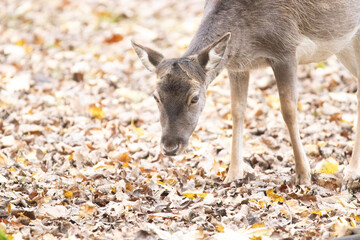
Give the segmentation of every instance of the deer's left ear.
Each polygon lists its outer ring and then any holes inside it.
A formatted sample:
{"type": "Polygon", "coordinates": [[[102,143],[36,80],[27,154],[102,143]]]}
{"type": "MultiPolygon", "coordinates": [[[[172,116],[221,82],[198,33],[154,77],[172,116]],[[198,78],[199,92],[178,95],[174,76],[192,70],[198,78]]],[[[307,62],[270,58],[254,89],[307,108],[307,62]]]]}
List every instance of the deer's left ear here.
{"type": "Polygon", "coordinates": [[[159,64],[164,58],[164,56],[156,51],[138,44],[133,41],[131,41],[132,43],[132,45],[136,53],[144,65],[149,71],[154,72],[156,71],[156,68],[159,64]]]}
{"type": "Polygon", "coordinates": [[[211,70],[216,69],[222,62],[229,41],[231,37],[231,33],[229,32],[224,35],[218,40],[214,42],[202,50],[200,52],[197,57],[198,60],[200,64],[205,70],[207,72],[211,70]]]}

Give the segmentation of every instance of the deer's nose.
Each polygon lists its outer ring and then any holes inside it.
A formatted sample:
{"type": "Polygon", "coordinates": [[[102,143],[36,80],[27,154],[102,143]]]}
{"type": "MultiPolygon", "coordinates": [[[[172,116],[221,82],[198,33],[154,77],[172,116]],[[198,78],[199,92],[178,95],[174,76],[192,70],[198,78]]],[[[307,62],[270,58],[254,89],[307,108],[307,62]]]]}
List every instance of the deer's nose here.
{"type": "Polygon", "coordinates": [[[172,145],[168,146],[164,145],[163,148],[163,153],[168,156],[175,156],[179,148],[179,144],[175,144],[177,145],[172,145]]]}

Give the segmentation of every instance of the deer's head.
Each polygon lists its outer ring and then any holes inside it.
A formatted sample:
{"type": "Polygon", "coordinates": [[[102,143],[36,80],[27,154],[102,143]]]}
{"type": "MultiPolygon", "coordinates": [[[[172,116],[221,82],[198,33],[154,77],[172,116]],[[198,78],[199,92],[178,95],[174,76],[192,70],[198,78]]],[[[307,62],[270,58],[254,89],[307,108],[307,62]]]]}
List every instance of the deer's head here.
{"type": "Polygon", "coordinates": [[[231,37],[229,32],[222,37],[199,52],[198,54],[180,58],[170,59],[165,59],[162,54],[132,41],[133,47],[140,59],[147,69],[157,74],[158,81],[153,95],[160,111],[160,121],[162,129],[161,145],[161,149],[164,154],[170,156],[174,156],[180,154],[186,149],[189,139],[197,124],[200,115],[204,107],[206,98],[206,90],[208,85],[222,69],[224,56],[229,38],[231,37]]]}

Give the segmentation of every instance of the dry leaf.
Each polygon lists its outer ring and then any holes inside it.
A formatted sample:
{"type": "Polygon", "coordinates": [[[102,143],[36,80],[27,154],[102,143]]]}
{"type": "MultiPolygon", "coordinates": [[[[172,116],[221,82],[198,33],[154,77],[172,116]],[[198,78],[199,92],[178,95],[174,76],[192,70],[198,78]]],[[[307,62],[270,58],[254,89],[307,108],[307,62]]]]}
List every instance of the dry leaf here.
{"type": "Polygon", "coordinates": [[[314,170],[314,172],[319,173],[333,174],[339,170],[339,164],[334,158],[330,157],[330,158],[322,160],[322,161],[317,164],[314,170]]]}
{"type": "Polygon", "coordinates": [[[68,191],[66,192],[65,193],[65,197],[70,198],[73,196],[73,192],[72,191],[68,191]]]}
{"type": "Polygon", "coordinates": [[[105,113],[103,111],[101,107],[98,107],[94,105],[90,106],[88,110],[89,110],[89,111],[92,116],[92,117],[100,119],[100,120],[104,118],[105,117],[105,113]]]}
{"type": "Polygon", "coordinates": [[[87,202],[81,206],[81,209],[80,216],[87,217],[94,215],[97,211],[96,205],[91,202],[87,201],[89,202],[87,202]]]}
{"type": "Polygon", "coordinates": [[[268,189],[266,192],[266,194],[272,201],[277,202],[282,202],[282,203],[284,202],[284,198],[281,196],[274,193],[273,189],[268,189]]]}
{"type": "Polygon", "coordinates": [[[220,232],[224,232],[224,227],[221,225],[220,225],[216,227],[216,230],[220,232]]]}
{"type": "Polygon", "coordinates": [[[124,37],[122,35],[118,34],[114,34],[110,37],[105,39],[104,42],[109,44],[116,43],[122,41],[124,37]]]}

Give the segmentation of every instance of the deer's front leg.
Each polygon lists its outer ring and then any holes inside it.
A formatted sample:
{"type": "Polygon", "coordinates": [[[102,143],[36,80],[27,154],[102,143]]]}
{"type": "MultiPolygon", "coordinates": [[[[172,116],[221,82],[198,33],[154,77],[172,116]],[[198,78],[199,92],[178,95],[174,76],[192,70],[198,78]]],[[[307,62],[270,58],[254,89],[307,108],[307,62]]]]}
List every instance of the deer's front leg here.
{"type": "Polygon", "coordinates": [[[275,76],[279,93],[280,100],[281,106],[281,111],[285,122],[289,131],[295,159],[296,184],[302,184],[307,185],[311,184],[311,176],[309,163],[306,157],[305,152],[301,143],[296,114],[297,116],[297,75],[296,77],[297,69],[297,62],[295,56],[291,55],[284,60],[276,62],[271,63],[275,76]]]}
{"type": "Polygon", "coordinates": [[[230,86],[231,92],[231,109],[233,124],[232,151],[231,156],[231,160],[228,173],[225,182],[230,182],[234,180],[243,178],[243,161],[242,157],[243,137],[243,126],[245,114],[247,100],[247,96],[249,77],[249,72],[233,72],[229,71],[230,86]]]}

